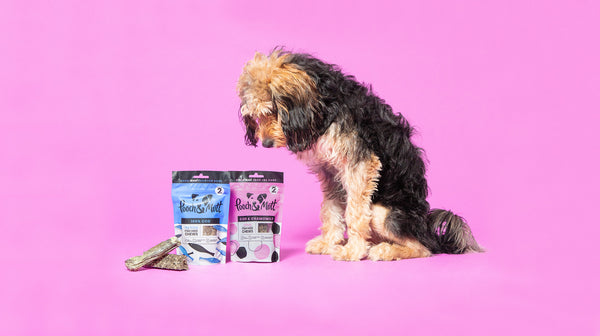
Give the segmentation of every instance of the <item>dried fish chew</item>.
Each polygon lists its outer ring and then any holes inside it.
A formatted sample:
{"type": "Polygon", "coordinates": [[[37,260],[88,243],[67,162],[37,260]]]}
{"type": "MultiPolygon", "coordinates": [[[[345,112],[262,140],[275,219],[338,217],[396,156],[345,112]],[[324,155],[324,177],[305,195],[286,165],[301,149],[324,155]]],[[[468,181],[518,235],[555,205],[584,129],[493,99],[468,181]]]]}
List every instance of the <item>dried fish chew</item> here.
{"type": "Polygon", "coordinates": [[[171,270],[188,270],[187,257],[184,255],[168,254],[163,257],[153,262],[146,265],[145,267],[152,268],[171,270]]]}
{"type": "Polygon", "coordinates": [[[128,269],[132,271],[136,271],[148,264],[166,255],[171,251],[181,244],[179,240],[175,237],[171,237],[146,251],[140,256],[133,257],[125,261],[125,264],[128,269]]]}

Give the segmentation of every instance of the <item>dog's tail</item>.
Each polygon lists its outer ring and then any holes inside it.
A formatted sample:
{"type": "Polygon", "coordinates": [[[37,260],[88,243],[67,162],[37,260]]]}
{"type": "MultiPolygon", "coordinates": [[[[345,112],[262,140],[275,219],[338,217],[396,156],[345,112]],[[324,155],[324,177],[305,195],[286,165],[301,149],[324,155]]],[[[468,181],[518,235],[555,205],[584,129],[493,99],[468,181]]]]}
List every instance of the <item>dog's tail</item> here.
{"type": "Polygon", "coordinates": [[[461,217],[447,210],[437,209],[432,209],[427,216],[427,224],[429,231],[437,241],[437,248],[432,251],[434,253],[460,254],[472,252],[484,252],[484,249],[479,246],[465,220],[461,217]]]}

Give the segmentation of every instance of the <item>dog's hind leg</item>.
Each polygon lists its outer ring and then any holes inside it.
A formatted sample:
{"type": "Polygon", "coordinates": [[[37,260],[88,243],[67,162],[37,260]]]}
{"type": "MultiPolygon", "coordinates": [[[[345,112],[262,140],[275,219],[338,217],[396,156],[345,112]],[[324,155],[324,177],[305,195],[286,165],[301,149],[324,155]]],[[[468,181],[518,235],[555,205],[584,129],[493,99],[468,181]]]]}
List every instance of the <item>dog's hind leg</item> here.
{"type": "Polygon", "coordinates": [[[367,256],[369,245],[368,241],[371,236],[371,232],[370,225],[372,213],[371,204],[372,206],[371,198],[377,186],[377,181],[380,175],[381,163],[375,155],[371,155],[369,160],[362,161],[355,164],[348,164],[345,168],[341,177],[342,183],[347,194],[345,217],[347,227],[348,241],[344,246],[336,246],[333,251],[332,256],[335,260],[354,261],[360,260],[367,256]]]}
{"type": "Polygon", "coordinates": [[[322,204],[320,214],[320,218],[322,225],[320,229],[323,232],[318,236],[309,241],[306,245],[306,252],[312,254],[331,254],[332,249],[334,246],[342,244],[344,240],[345,225],[343,216],[344,212],[344,208],[339,201],[330,199],[325,199],[322,204]]]}
{"type": "Polygon", "coordinates": [[[387,261],[404,259],[428,257],[432,255],[425,247],[416,240],[406,238],[402,244],[383,242],[371,247],[368,254],[368,258],[374,261],[381,261],[379,260],[387,261]]]}
{"type": "Polygon", "coordinates": [[[431,252],[416,239],[408,237],[398,237],[386,228],[386,222],[390,209],[376,203],[373,207],[373,214],[371,222],[371,227],[378,241],[383,241],[369,249],[368,258],[374,261],[383,260],[387,261],[403,259],[427,257],[431,256],[431,252]]]}

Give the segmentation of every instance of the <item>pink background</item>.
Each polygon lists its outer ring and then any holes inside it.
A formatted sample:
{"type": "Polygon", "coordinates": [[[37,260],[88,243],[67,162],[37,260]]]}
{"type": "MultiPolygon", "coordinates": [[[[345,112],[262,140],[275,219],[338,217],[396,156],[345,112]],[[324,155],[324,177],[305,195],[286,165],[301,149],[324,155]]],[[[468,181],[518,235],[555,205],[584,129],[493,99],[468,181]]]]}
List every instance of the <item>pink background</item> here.
{"type": "Polygon", "coordinates": [[[599,44],[598,39],[600,6],[595,1],[499,1],[494,4],[472,1],[369,2],[352,4],[347,1],[242,2],[195,1],[8,1],[0,2],[0,199],[3,249],[0,294],[0,335],[147,335],[312,334],[561,335],[596,335],[600,334],[598,220],[593,214],[598,207],[599,44]],[[243,145],[235,83],[244,64],[257,51],[267,52],[276,45],[311,53],[342,68],[368,84],[396,110],[402,112],[419,131],[414,140],[427,151],[431,206],[451,209],[465,216],[487,253],[390,262],[334,262],[328,257],[303,254],[304,242],[317,234],[320,191],[315,178],[285,150],[254,149],[243,145]],[[129,273],[122,262],[173,234],[170,171],[191,169],[284,170],[286,181],[281,263],[275,264],[236,264],[195,268],[182,273],[151,270],[129,273]]]}

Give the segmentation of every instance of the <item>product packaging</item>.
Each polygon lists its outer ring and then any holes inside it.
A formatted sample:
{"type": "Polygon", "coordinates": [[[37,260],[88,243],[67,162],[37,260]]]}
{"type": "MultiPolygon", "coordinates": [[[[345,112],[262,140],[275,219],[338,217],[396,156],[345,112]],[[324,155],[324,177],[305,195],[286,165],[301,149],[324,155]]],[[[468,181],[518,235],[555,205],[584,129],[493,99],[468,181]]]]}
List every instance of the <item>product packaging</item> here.
{"type": "Polygon", "coordinates": [[[229,244],[231,260],[241,262],[276,262],[280,260],[280,240],[282,221],[281,207],[283,199],[283,173],[266,171],[230,171],[231,201],[229,224],[229,232],[230,240],[229,244]]]}
{"type": "Polygon", "coordinates": [[[172,196],[175,224],[175,236],[180,238],[181,244],[177,249],[177,254],[187,256],[189,264],[196,265],[216,264],[225,263],[226,259],[226,250],[230,195],[229,176],[228,172],[212,171],[174,171],[172,178],[172,196]]]}

